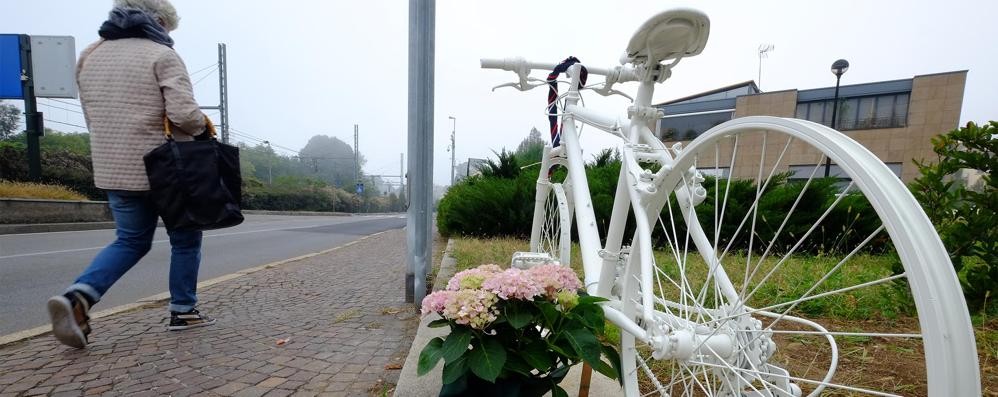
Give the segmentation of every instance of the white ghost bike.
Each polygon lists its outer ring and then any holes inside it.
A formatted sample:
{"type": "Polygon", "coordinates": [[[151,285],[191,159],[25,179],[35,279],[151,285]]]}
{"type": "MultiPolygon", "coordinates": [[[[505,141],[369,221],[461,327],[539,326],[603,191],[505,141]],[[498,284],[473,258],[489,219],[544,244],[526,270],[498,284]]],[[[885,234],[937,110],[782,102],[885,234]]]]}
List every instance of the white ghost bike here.
{"type": "MultiPolygon", "coordinates": [[[[538,183],[530,252],[514,254],[514,261],[556,260],[568,265],[572,257],[573,224],[587,291],[610,300],[603,306],[607,320],[619,328],[624,395],[715,396],[889,395],[974,396],[981,395],[976,345],[968,312],[955,272],[938,235],[915,199],[887,166],[863,146],[836,130],[805,120],[771,117],[739,117],[710,129],[685,146],[667,147],[650,129],[662,114],[650,104],[655,84],[666,81],[681,58],[700,54],[707,40],[710,21],[700,11],[686,9],[663,12],[644,23],[632,37],[619,66],[604,68],[570,65],[568,91],[559,96],[560,145],[545,147],[538,183]],[[621,167],[609,224],[598,226],[579,141],[581,123],[620,137],[621,167]],[[861,306],[871,303],[852,300],[866,289],[890,289],[911,302],[915,312],[893,321],[842,321],[819,315],[809,317],[807,307],[823,302],[861,306]],[[762,193],[787,169],[790,156],[810,158],[795,201],[777,214],[760,212],[762,193]],[[580,91],[589,90],[605,95],[619,94],[614,84],[634,81],[639,85],[625,118],[601,114],[580,105],[580,91]],[[827,158],[837,166],[840,193],[830,199],[816,199],[808,193],[825,179],[815,178],[827,158]],[[848,269],[862,269],[873,247],[882,247],[901,264],[894,272],[851,271],[852,278],[838,277],[848,269]],[[857,231],[844,219],[856,197],[864,197],[876,218],[872,230],[857,231]],[[749,202],[729,200],[744,182],[725,175],[752,175],[749,202]],[[584,86],[584,74],[606,77],[602,84],[584,86]],[[790,228],[800,216],[809,221],[810,228],[790,228]],[[814,247],[814,241],[836,241],[836,247],[814,247]],[[761,290],[782,298],[760,302],[761,290]],[[817,274],[801,286],[800,272],[817,274]],[[819,256],[829,266],[809,266],[819,256]],[[713,208],[705,215],[694,210],[703,205],[713,208]],[[568,172],[549,172],[559,165],[568,172]]],[[[531,71],[550,71],[558,65],[510,58],[481,60],[481,67],[515,72],[519,80],[505,85],[524,91],[548,85],[546,80],[529,77],[531,71]]]]}

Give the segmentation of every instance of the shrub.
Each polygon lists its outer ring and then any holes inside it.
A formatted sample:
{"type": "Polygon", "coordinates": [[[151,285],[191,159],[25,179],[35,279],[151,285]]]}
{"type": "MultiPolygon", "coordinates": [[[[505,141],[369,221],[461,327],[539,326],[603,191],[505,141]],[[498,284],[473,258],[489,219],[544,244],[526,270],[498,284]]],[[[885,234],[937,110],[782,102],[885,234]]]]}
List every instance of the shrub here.
{"type": "MultiPolygon", "coordinates": [[[[529,237],[532,221],[538,166],[528,167],[517,173],[510,172],[517,161],[504,152],[487,175],[469,178],[453,186],[439,202],[437,224],[440,234],[480,237],[529,237]]],[[[842,188],[834,179],[818,179],[811,182],[787,224],[779,231],[785,217],[804,187],[804,183],[788,179],[789,173],[774,176],[763,191],[756,220],[756,234],[752,250],[762,252],[769,247],[760,245],[759,241],[770,242],[776,237],[772,252],[786,252],[803,236],[830,204],[838,198],[842,188]]],[[[881,225],[863,194],[847,193],[821,224],[796,251],[802,253],[818,254],[852,249],[881,225]]],[[[707,191],[707,198],[695,208],[708,236],[714,236],[713,224],[714,208],[715,194],[721,194],[720,203],[725,201],[725,193],[730,197],[725,208],[723,226],[718,244],[723,249],[730,244],[732,250],[748,250],[749,227],[745,226],[736,234],[742,219],[746,217],[756,194],[756,185],[750,180],[732,180],[729,187],[726,181],[707,177],[703,184],[707,191]]],[[[621,164],[618,157],[602,152],[585,168],[598,228],[603,236],[608,228],[621,164]]],[[[661,214],[669,229],[655,228],[652,236],[655,247],[664,248],[674,236],[669,220],[676,219],[675,235],[685,239],[686,232],[679,205],[674,194],[668,206],[664,207],[661,214]]],[[[881,252],[889,249],[886,239],[878,239],[869,244],[868,251],[881,252]]],[[[632,235],[635,226],[632,215],[627,224],[625,235],[632,235]]],[[[553,172],[552,180],[563,180],[565,171],[560,169],[553,172]]]]}
{"type": "Polygon", "coordinates": [[[993,176],[998,167],[998,122],[992,121],[982,127],[972,123],[931,139],[938,158],[935,163],[915,162],[921,174],[910,186],[913,193],[920,202],[939,233],[962,283],[965,296],[972,307],[981,307],[998,286],[998,226],[998,181],[993,176]],[[963,170],[981,174],[981,182],[975,186],[966,186],[953,176],[963,170]]]}
{"type": "MultiPolygon", "coordinates": [[[[66,150],[51,149],[43,151],[41,160],[42,172],[40,183],[62,185],[82,194],[92,200],[106,200],[106,194],[94,185],[92,168],[90,159],[87,155],[66,150]]],[[[28,162],[25,150],[20,146],[4,142],[0,147],[0,179],[15,181],[29,181],[28,162]]]]}
{"type": "Polygon", "coordinates": [[[63,186],[57,185],[50,185],[27,182],[16,182],[0,180],[0,198],[46,199],[61,200],[85,200],[88,198],[81,194],[63,186]]]}

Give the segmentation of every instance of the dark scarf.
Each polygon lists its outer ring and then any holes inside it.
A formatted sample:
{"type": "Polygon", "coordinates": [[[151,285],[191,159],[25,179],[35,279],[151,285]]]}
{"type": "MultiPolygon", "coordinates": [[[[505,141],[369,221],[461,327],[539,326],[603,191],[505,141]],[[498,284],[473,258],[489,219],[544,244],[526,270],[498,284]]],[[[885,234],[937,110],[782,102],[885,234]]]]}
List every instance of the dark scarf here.
{"type": "Polygon", "coordinates": [[[99,30],[100,37],[109,40],[113,40],[127,38],[145,38],[172,48],[174,43],[165,28],[160,25],[156,19],[149,14],[141,10],[126,8],[114,8],[109,14],[108,20],[103,23],[99,30]]]}

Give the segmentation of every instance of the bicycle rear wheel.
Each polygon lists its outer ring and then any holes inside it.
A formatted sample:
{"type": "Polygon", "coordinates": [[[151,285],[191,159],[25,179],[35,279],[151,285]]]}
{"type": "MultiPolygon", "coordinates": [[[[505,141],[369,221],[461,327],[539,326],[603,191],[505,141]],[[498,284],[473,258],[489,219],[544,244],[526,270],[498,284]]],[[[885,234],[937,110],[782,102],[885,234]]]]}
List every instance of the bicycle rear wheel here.
{"type": "Polygon", "coordinates": [[[945,249],[923,211],[895,174],[868,150],[839,132],[807,121],[766,117],[747,117],[726,122],[703,134],[677,155],[675,170],[695,168],[714,177],[678,171],[667,178],[660,191],[680,191],[648,220],[656,225],[651,236],[634,236],[630,256],[641,255],[637,247],[647,244],[655,248],[652,258],[631,258],[624,273],[622,312],[638,321],[649,332],[650,344],[624,334],[622,341],[626,384],[638,384],[640,393],[630,389],[628,395],[710,396],[883,395],[980,396],[977,351],[965,301],[945,249]],[[651,274],[641,274],[639,262],[652,259],[651,274]],[[654,318],[638,318],[646,304],[654,307],[654,318]],[[707,191],[701,203],[690,192],[699,186],[707,191]],[[830,178],[822,178],[828,158],[835,164],[830,178]]]}
{"type": "Polygon", "coordinates": [[[545,253],[565,266],[570,265],[571,253],[571,209],[562,183],[550,183],[543,203],[535,204],[535,219],[532,232],[533,236],[531,250],[534,252],[545,253]]]}

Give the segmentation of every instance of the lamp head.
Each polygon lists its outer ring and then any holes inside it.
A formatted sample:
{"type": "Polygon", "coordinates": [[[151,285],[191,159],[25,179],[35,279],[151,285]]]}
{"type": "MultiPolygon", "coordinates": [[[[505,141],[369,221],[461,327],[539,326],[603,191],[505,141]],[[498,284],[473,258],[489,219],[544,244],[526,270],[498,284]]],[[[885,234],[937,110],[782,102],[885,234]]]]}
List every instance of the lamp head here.
{"type": "Polygon", "coordinates": [[[849,66],[849,62],[844,59],[839,59],[834,62],[831,66],[831,72],[837,76],[841,76],[843,74],[848,70],[849,66]]]}

